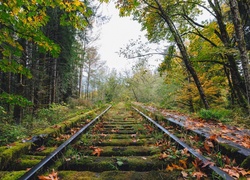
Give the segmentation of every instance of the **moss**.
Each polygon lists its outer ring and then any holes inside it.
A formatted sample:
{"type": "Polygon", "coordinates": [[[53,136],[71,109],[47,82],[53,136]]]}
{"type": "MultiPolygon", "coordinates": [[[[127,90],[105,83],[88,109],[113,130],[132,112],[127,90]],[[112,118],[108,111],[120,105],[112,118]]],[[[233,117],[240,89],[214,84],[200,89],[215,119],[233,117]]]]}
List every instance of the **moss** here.
{"type": "MultiPolygon", "coordinates": [[[[139,148],[137,147],[139,146],[102,146],[103,151],[101,152],[101,156],[147,156],[155,154],[159,154],[160,152],[159,148],[155,147],[154,148],[152,147],[143,146],[139,148]]],[[[86,155],[92,155],[93,150],[88,149],[84,149],[80,151],[78,151],[78,153],[86,155]]]]}
{"type": "Polygon", "coordinates": [[[246,157],[248,158],[245,158],[243,162],[242,162],[240,166],[247,169],[250,169],[250,156],[246,157]]]}
{"type": "Polygon", "coordinates": [[[44,156],[37,156],[29,155],[26,155],[22,156],[23,157],[17,159],[15,163],[11,164],[9,167],[13,170],[23,170],[29,168],[31,168],[37,164],[44,158],[46,157],[44,156]]]}
{"type": "Polygon", "coordinates": [[[162,171],[153,171],[145,172],[125,171],[110,171],[99,173],[86,171],[82,172],[74,171],[60,171],[59,174],[59,178],[61,179],[74,180],[99,180],[97,179],[106,180],[111,180],[109,179],[116,180],[122,180],[127,179],[136,180],[134,179],[143,180],[153,180],[151,179],[158,180],[166,179],[173,180],[180,179],[181,175],[180,171],[174,171],[170,172],[162,171]]]}
{"type": "Polygon", "coordinates": [[[223,149],[224,150],[228,153],[228,152],[231,153],[237,153],[239,149],[231,146],[229,144],[223,143],[219,143],[219,147],[220,145],[223,149]]]}
{"type": "Polygon", "coordinates": [[[126,171],[107,171],[109,172],[104,172],[100,175],[100,179],[105,180],[111,180],[109,179],[118,180],[122,180],[126,179],[137,180],[135,179],[142,180],[152,180],[152,179],[156,180],[169,179],[169,180],[174,179],[174,180],[179,179],[180,176],[181,178],[181,173],[178,171],[172,171],[171,173],[164,171],[152,171],[144,172],[126,171]]]}
{"type": "MultiPolygon", "coordinates": [[[[14,142],[15,145],[7,149],[1,148],[0,161],[1,166],[0,169],[1,170],[5,169],[10,162],[13,161],[14,161],[20,157],[20,155],[26,152],[30,149],[31,145],[31,143],[26,143],[14,142]]],[[[83,114],[81,114],[75,117],[73,117],[57,125],[57,126],[61,128],[49,127],[43,130],[37,131],[37,134],[46,134],[53,137],[70,127],[77,123],[78,122],[82,121],[84,119],[89,118],[94,116],[95,112],[99,111],[102,108],[98,108],[83,114]]]]}
{"type": "Polygon", "coordinates": [[[20,178],[20,177],[26,173],[26,171],[15,171],[11,172],[6,172],[2,174],[4,176],[1,176],[1,172],[0,175],[0,179],[3,180],[16,180],[20,178]]]}
{"type": "Polygon", "coordinates": [[[30,148],[31,147],[31,143],[25,143],[15,142],[14,144],[16,145],[12,146],[1,153],[0,158],[0,162],[1,166],[0,169],[2,169],[2,170],[6,168],[9,163],[14,160],[18,159],[19,156],[20,158],[20,154],[27,152],[30,148]]]}
{"type": "MultiPolygon", "coordinates": [[[[46,146],[46,149],[42,151],[36,151],[33,153],[31,153],[35,155],[46,156],[50,154],[50,153],[54,151],[57,147],[50,147],[46,146]]],[[[53,145],[55,145],[54,143],[53,145]]]]}
{"type": "Polygon", "coordinates": [[[139,146],[146,145],[147,142],[148,144],[148,139],[139,139],[138,141],[134,142],[133,143],[132,139],[128,140],[129,139],[111,139],[110,141],[96,142],[95,145],[110,146],[130,146],[128,145],[139,146]]]}
{"type": "Polygon", "coordinates": [[[77,123],[83,121],[83,119],[93,118],[92,117],[96,114],[94,113],[100,110],[100,108],[96,108],[98,109],[95,109],[86,113],[78,115],[69,119],[58,124],[57,125],[58,128],[56,128],[53,126],[46,128],[35,133],[40,134],[47,134],[51,136],[54,136],[59,134],[65,131],[66,129],[71,127],[77,123]]]}
{"type": "Polygon", "coordinates": [[[164,169],[168,163],[173,163],[173,161],[171,160],[167,161],[160,161],[160,160],[149,157],[136,156],[126,157],[120,156],[117,156],[113,157],[98,157],[84,158],[77,160],[73,160],[66,162],[64,166],[59,167],[60,170],[83,170],[99,172],[114,170],[118,169],[121,170],[125,170],[144,171],[148,171],[153,170],[164,169]],[[118,161],[123,163],[120,165],[118,165],[118,161]]]}
{"type": "Polygon", "coordinates": [[[0,149],[0,153],[1,153],[7,149],[7,147],[5,146],[1,146],[0,149]]]}
{"type": "Polygon", "coordinates": [[[61,179],[74,180],[78,179],[76,180],[95,180],[99,179],[99,177],[98,173],[86,171],[82,172],[74,171],[60,171],[59,174],[59,178],[61,179]]]}

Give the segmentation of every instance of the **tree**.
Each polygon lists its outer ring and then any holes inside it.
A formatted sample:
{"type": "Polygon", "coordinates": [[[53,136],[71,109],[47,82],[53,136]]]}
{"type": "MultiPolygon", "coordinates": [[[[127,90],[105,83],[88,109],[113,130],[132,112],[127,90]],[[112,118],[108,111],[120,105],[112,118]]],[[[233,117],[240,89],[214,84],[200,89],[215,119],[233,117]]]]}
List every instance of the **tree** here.
{"type": "Polygon", "coordinates": [[[248,105],[249,115],[250,113],[250,80],[249,61],[249,57],[247,51],[243,28],[241,21],[242,21],[240,15],[239,11],[238,2],[237,0],[230,0],[229,2],[231,10],[233,22],[234,24],[236,40],[240,54],[241,61],[245,83],[246,89],[246,94],[248,105]]]}
{"type": "Polygon", "coordinates": [[[98,71],[104,64],[104,62],[100,61],[100,58],[96,47],[88,47],[86,50],[86,55],[84,65],[84,70],[86,74],[85,85],[85,98],[88,99],[90,98],[90,91],[93,91],[94,86],[93,85],[91,90],[90,84],[91,86],[91,81],[94,81],[95,76],[98,71]]]}
{"type": "Polygon", "coordinates": [[[177,24],[187,27],[183,24],[183,20],[177,14],[183,11],[183,8],[189,12],[195,11],[194,3],[189,3],[185,1],[177,1],[179,2],[168,0],[170,1],[148,0],[143,0],[141,1],[117,1],[117,6],[120,10],[120,15],[124,16],[132,13],[135,19],[139,21],[142,25],[142,28],[147,30],[148,36],[147,34],[149,40],[156,41],[162,38],[166,37],[170,39],[170,40],[174,40],[176,44],[179,49],[181,56],[186,68],[190,73],[195,83],[200,95],[200,97],[206,109],[210,107],[205,95],[204,91],[202,87],[198,76],[190,61],[190,58],[185,45],[184,40],[181,36],[181,32],[182,30],[181,26],[177,26],[177,24]]]}
{"type": "MultiPolygon", "coordinates": [[[[0,74],[2,79],[7,78],[9,83],[1,83],[0,95],[1,105],[5,106],[7,104],[6,108],[10,111],[11,110],[10,106],[14,106],[14,115],[17,123],[20,123],[22,108],[28,104],[30,104],[27,99],[31,100],[35,105],[39,103],[50,103],[57,102],[60,100],[58,92],[59,83],[58,68],[60,67],[58,61],[60,50],[66,42],[60,42],[60,36],[68,30],[69,37],[75,36],[70,29],[84,29],[88,24],[88,17],[92,15],[92,12],[87,3],[77,0],[72,2],[58,1],[51,2],[41,0],[43,1],[8,1],[0,3],[1,12],[0,35],[0,59],[0,74]],[[63,33],[62,26],[67,27],[63,33]],[[33,78],[31,81],[30,79],[33,74],[33,78]],[[50,25],[52,24],[54,29],[50,25]]],[[[67,41],[69,45],[73,41],[67,41]]]]}

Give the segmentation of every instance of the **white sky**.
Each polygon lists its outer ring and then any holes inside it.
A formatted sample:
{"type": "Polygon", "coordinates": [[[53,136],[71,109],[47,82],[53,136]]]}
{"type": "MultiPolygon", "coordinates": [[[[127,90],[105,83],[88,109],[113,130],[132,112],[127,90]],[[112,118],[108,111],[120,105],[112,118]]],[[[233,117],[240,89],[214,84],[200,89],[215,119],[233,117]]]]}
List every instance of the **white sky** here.
{"type": "Polygon", "coordinates": [[[119,17],[119,10],[115,8],[115,6],[113,2],[112,2],[108,4],[103,3],[101,11],[106,14],[106,15],[111,17],[110,21],[102,26],[100,32],[101,30],[101,34],[100,39],[97,43],[99,47],[99,51],[101,58],[101,60],[105,60],[107,65],[110,69],[114,68],[121,72],[125,70],[126,69],[130,69],[135,60],[130,59],[130,60],[124,58],[119,56],[116,52],[119,52],[120,48],[125,48],[131,39],[138,39],[140,35],[142,39],[146,41],[145,32],[141,32],[141,26],[137,21],[133,21],[131,17],[119,17]]]}
{"type": "MultiPolygon", "coordinates": [[[[145,36],[146,32],[141,32],[141,25],[137,21],[133,21],[131,17],[119,17],[119,10],[115,8],[115,4],[111,1],[109,4],[103,3],[101,9],[102,13],[103,13],[111,18],[109,22],[101,26],[101,35],[99,41],[97,42],[99,49],[99,53],[102,60],[106,61],[106,65],[111,69],[114,68],[121,72],[127,69],[130,69],[135,60],[129,59],[129,60],[119,56],[117,52],[119,52],[120,48],[125,48],[131,39],[137,40],[141,35],[142,40],[146,42],[147,40],[145,36]]],[[[157,67],[163,57],[158,55],[151,58],[149,64],[157,67]]],[[[207,13],[209,12],[205,12],[199,19],[199,22],[208,18],[212,16],[207,13]]],[[[155,47],[152,49],[162,49],[162,45],[158,46],[152,44],[151,47],[155,47]]]]}

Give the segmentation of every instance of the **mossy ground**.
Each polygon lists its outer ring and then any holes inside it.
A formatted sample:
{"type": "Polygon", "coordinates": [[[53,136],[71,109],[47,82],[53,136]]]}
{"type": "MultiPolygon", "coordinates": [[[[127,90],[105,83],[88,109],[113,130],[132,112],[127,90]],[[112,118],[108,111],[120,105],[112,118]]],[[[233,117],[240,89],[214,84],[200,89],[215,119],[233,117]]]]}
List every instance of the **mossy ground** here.
{"type": "Polygon", "coordinates": [[[76,171],[60,171],[59,176],[61,179],[74,180],[100,180],[98,179],[105,180],[123,180],[127,179],[132,180],[164,180],[162,179],[171,180],[182,180],[181,174],[180,170],[173,173],[170,173],[166,171],[150,171],[146,172],[126,171],[107,171],[99,173],[95,172],[86,171],[82,172],[76,171]]]}
{"type": "Polygon", "coordinates": [[[0,171],[0,179],[3,180],[14,180],[18,179],[23,175],[26,173],[26,169],[25,171],[23,170],[21,171],[14,171],[10,172],[6,171],[0,171]]]}
{"type": "MultiPolygon", "coordinates": [[[[17,161],[17,159],[21,157],[22,154],[29,153],[31,148],[33,144],[29,142],[22,143],[24,142],[17,141],[17,142],[12,143],[12,145],[3,147],[0,147],[0,161],[1,167],[0,165],[0,170],[3,170],[7,168],[7,167],[11,167],[13,163],[17,161]]],[[[78,122],[87,120],[89,118],[93,117],[97,111],[101,110],[99,108],[94,110],[78,115],[80,114],[74,116],[63,122],[56,125],[56,128],[55,126],[49,127],[43,130],[38,131],[35,133],[42,134],[46,134],[48,138],[49,137],[54,137],[66,130],[67,128],[71,127],[78,122]]],[[[49,148],[42,153],[47,154],[48,154],[55,148],[54,146],[57,145],[57,141],[53,141],[54,143],[49,144],[54,147],[49,148]]],[[[30,166],[32,166],[32,162],[30,166]]]]}

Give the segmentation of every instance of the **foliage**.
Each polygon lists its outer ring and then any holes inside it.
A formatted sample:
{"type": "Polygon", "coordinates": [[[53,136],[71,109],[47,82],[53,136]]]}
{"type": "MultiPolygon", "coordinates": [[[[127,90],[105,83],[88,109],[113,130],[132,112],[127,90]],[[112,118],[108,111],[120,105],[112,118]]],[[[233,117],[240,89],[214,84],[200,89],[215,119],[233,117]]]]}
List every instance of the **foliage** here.
{"type": "Polygon", "coordinates": [[[211,109],[207,110],[205,109],[201,109],[198,113],[201,118],[208,120],[222,120],[228,117],[231,117],[229,116],[233,113],[229,110],[223,109],[211,109]]]}
{"type": "Polygon", "coordinates": [[[32,105],[32,103],[30,101],[23,97],[19,95],[9,94],[5,93],[1,93],[0,96],[0,102],[4,102],[12,105],[20,105],[18,106],[24,107],[32,105]]]}
{"type": "Polygon", "coordinates": [[[0,131],[0,146],[5,145],[11,142],[13,142],[17,140],[19,140],[26,136],[29,130],[24,127],[19,125],[14,125],[2,123],[0,123],[1,128],[0,131]]]}
{"type": "Polygon", "coordinates": [[[93,104],[90,100],[84,99],[80,99],[70,98],[68,101],[68,106],[72,109],[77,107],[78,106],[89,108],[93,106],[93,104]]]}
{"type": "Polygon", "coordinates": [[[75,87],[77,87],[76,73],[78,62],[72,62],[78,60],[76,52],[72,57],[73,42],[76,41],[75,34],[76,29],[83,31],[89,24],[89,17],[93,15],[91,3],[77,0],[70,2],[61,0],[52,2],[45,0],[19,1],[7,1],[0,4],[1,13],[0,42],[0,66],[1,80],[6,78],[6,81],[0,83],[1,89],[0,93],[1,105],[10,113],[13,106],[15,106],[15,116],[22,117],[20,108],[18,113],[18,107],[23,107],[30,105],[29,99],[37,109],[40,103],[47,104],[55,102],[55,92],[64,102],[66,98],[76,92],[75,87]],[[55,89],[55,83],[58,83],[58,90],[47,90],[54,93],[46,97],[47,86],[53,86],[55,89]],[[54,66],[57,61],[56,57],[61,60],[58,67],[54,66]],[[51,96],[50,102],[46,102],[45,98],[51,96]],[[56,71],[58,76],[54,76],[56,71]],[[73,71],[76,75],[72,76],[73,71]],[[33,87],[36,83],[37,87],[33,87]],[[51,77],[56,79],[51,80],[51,77]],[[33,99],[36,95],[36,100],[33,99]]]}

